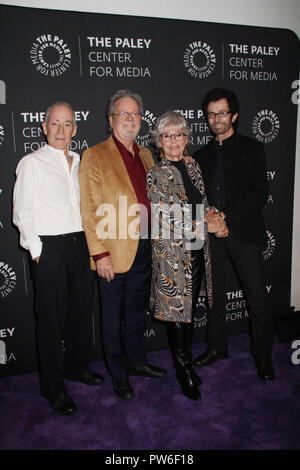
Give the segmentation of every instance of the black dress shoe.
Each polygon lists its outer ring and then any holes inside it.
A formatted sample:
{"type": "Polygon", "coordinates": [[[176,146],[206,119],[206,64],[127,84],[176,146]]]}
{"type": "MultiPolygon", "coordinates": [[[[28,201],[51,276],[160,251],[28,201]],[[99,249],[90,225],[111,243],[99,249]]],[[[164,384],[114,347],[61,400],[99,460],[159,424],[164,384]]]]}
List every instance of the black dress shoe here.
{"type": "Polygon", "coordinates": [[[176,375],[177,379],[181,387],[182,391],[183,394],[189,398],[197,401],[201,400],[201,395],[199,390],[192,377],[192,375],[189,370],[187,370],[179,374],[178,372],[176,375]]]}
{"type": "Polygon", "coordinates": [[[97,386],[103,384],[104,380],[104,379],[101,375],[96,373],[89,370],[80,375],[81,376],[74,376],[66,375],[66,379],[72,381],[84,383],[84,384],[92,386],[97,386]]]}
{"type": "Polygon", "coordinates": [[[197,375],[195,371],[191,368],[191,377],[196,386],[202,386],[203,384],[202,379],[197,375]]]}
{"type": "Polygon", "coordinates": [[[214,350],[209,350],[208,348],[203,354],[198,357],[193,361],[193,365],[200,367],[208,366],[208,365],[212,364],[219,359],[224,359],[228,357],[228,352],[226,351],[222,351],[218,352],[214,350]]]}
{"type": "Polygon", "coordinates": [[[257,373],[258,377],[262,380],[275,380],[275,375],[274,370],[271,359],[266,359],[268,360],[257,360],[256,363],[257,369],[257,373]]]}
{"type": "Polygon", "coordinates": [[[120,381],[112,377],[112,381],[113,389],[115,393],[119,398],[126,399],[130,399],[134,398],[135,395],[131,385],[128,380],[122,381],[120,381]]]}
{"type": "Polygon", "coordinates": [[[61,394],[56,395],[53,397],[49,397],[47,398],[49,402],[53,408],[56,412],[62,415],[69,416],[73,415],[76,413],[77,407],[73,400],[64,392],[59,393],[61,394]]]}
{"type": "Polygon", "coordinates": [[[132,367],[129,368],[128,375],[133,376],[142,376],[154,378],[160,378],[166,375],[166,371],[165,370],[152,365],[146,363],[142,366],[132,367]]]}

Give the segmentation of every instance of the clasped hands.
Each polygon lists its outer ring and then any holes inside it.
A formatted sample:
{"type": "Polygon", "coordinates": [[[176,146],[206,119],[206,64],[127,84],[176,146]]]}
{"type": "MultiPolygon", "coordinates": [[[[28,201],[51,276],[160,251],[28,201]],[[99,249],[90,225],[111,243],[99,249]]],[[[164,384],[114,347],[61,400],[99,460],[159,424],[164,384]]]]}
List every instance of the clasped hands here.
{"type": "Polygon", "coordinates": [[[224,238],[228,236],[229,232],[228,228],[224,219],[219,211],[218,211],[214,208],[207,210],[205,218],[205,222],[207,223],[209,233],[214,233],[217,238],[224,238]]]}

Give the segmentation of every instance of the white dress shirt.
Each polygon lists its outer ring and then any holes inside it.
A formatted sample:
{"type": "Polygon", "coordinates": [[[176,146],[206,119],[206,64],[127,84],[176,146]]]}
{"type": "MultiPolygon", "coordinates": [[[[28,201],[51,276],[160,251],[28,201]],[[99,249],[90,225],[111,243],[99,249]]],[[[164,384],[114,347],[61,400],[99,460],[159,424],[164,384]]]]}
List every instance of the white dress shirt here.
{"type": "Polygon", "coordinates": [[[14,189],[13,202],[13,222],[20,230],[20,243],[23,248],[29,250],[33,259],[41,255],[42,243],[39,235],[57,235],[75,232],[83,231],[80,209],[80,195],[78,173],[80,158],[77,153],[69,151],[69,155],[73,158],[71,172],[63,150],[59,150],[47,144],[38,150],[22,158],[17,166],[16,173],[17,177],[14,189]]]}

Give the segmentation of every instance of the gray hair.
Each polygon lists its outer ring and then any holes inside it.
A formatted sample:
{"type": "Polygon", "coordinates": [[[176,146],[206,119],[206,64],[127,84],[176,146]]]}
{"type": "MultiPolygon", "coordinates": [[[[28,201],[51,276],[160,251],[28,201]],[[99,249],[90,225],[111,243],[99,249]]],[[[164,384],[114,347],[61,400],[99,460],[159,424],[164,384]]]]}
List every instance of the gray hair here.
{"type": "Polygon", "coordinates": [[[165,128],[173,126],[181,130],[185,134],[189,137],[190,135],[190,127],[186,119],[179,113],[172,111],[167,111],[158,118],[155,123],[154,127],[150,130],[151,138],[151,143],[159,148],[161,147],[160,142],[160,136],[163,132],[165,128]]]}
{"type": "Polygon", "coordinates": [[[62,101],[59,101],[55,102],[48,107],[45,114],[45,121],[46,125],[48,125],[50,113],[51,114],[52,109],[58,106],[64,106],[68,108],[71,112],[73,116],[73,125],[76,126],[76,122],[74,109],[73,108],[69,103],[62,101]]]}
{"type": "Polygon", "coordinates": [[[143,114],[143,102],[141,96],[138,94],[129,90],[123,89],[121,89],[114,93],[110,98],[108,102],[107,109],[107,117],[112,116],[114,113],[114,108],[116,101],[122,98],[130,98],[136,101],[139,107],[140,113],[143,114]]]}

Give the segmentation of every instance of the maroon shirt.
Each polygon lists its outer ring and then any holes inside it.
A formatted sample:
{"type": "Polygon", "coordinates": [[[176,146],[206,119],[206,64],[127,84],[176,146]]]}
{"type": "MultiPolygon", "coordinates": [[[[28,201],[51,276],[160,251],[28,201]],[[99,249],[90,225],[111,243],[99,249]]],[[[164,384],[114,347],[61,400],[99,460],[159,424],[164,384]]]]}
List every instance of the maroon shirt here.
{"type": "MultiPolygon", "coordinates": [[[[121,155],[132,184],[135,191],[138,202],[140,205],[140,217],[141,221],[140,226],[143,227],[144,225],[147,227],[145,220],[150,224],[150,218],[151,210],[149,200],[147,196],[146,185],[146,172],[140,157],[139,154],[139,149],[138,145],[134,142],[133,148],[134,154],[133,156],[119,140],[114,136],[113,137],[114,141],[121,155]],[[144,206],[146,207],[147,213],[146,213],[144,206]]],[[[93,256],[94,262],[109,255],[109,252],[106,252],[93,256]]],[[[140,234],[148,236],[148,231],[146,234],[140,234]]]]}

